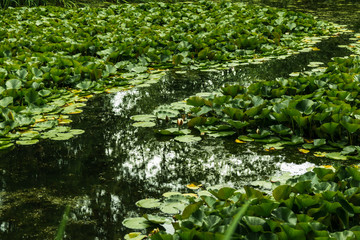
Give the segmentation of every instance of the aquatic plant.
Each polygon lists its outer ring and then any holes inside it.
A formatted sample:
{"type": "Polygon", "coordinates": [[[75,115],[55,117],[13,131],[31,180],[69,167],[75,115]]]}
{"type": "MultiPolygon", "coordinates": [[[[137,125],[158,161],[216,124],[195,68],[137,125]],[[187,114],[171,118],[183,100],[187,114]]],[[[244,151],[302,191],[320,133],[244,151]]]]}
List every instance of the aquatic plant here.
{"type": "MultiPolygon", "coordinates": [[[[358,145],[360,140],[357,134],[360,128],[358,104],[359,103],[360,59],[359,55],[345,58],[335,58],[333,62],[328,63],[328,68],[322,68],[323,72],[314,72],[310,74],[301,74],[297,76],[266,81],[256,81],[245,88],[242,84],[225,85],[220,92],[208,93],[201,96],[191,96],[186,101],[187,107],[179,110],[170,117],[187,116],[186,121],[189,129],[197,130],[202,136],[218,137],[237,136],[239,143],[253,141],[265,143],[264,150],[271,150],[281,149],[287,145],[302,145],[303,149],[322,151],[334,150],[338,153],[325,154],[325,156],[336,160],[359,159],[358,145]],[[353,151],[342,151],[347,145],[353,145],[353,151]]],[[[316,151],[315,156],[323,156],[316,151]]],[[[168,112],[175,107],[169,106],[168,112]]],[[[308,151],[301,150],[304,154],[308,151]]]]}
{"type": "MultiPolygon", "coordinates": [[[[360,229],[358,225],[360,218],[360,172],[356,166],[341,166],[334,169],[324,168],[316,168],[303,175],[280,181],[272,182],[272,189],[270,193],[261,191],[250,186],[245,186],[240,190],[228,187],[204,189],[199,187],[195,194],[165,193],[163,199],[144,199],[136,203],[140,207],[161,211],[151,214],[146,214],[142,217],[124,219],[123,224],[127,227],[133,229],[148,229],[150,239],[160,240],[171,239],[224,239],[231,227],[231,238],[242,239],[358,239],[360,235],[360,229]],[[174,229],[174,233],[167,233],[162,226],[165,222],[168,225],[170,221],[174,229]]],[[[130,233],[124,239],[142,239],[148,236],[138,233],[130,233]]]]}
{"type": "MultiPolygon", "coordinates": [[[[126,90],[136,85],[145,86],[158,80],[164,73],[155,70],[175,67],[210,68],[216,64],[234,61],[236,65],[243,61],[251,61],[255,63],[263,57],[286,55],[304,48],[310,48],[314,43],[329,35],[343,30],[337,25],[317,20],[312,16],[301,13],[238,3],[224,2],[201,1],[190,3],[176,3],[170,4],[155,2],[134,5],[130,4],[112,5],[107,8],[85,8],[67,9],[51,6],[28,8],[11,8],[1,11],[0,26],[0,126],[1,148],[9,148],[17,139],[19,144],[27,144],[36,143],[48,131],[38,122],[56,119],[58,123],[52,122],[47,125],[67,124],[70,120],[64,120],[67,115],[81,112],[80,108],[92,94],[126,90]],[[18,140],[22,132],[41,128],[44,133],[31,135],[36,138],[18,140]],[[310,35],[312,40],[303,40],[310,35]]],[[[56,139],[67,139],[69,135],[57,134],[56,139]]],[[[154,125],[149,123],[137,124],[148,127],[154,125]]]]}

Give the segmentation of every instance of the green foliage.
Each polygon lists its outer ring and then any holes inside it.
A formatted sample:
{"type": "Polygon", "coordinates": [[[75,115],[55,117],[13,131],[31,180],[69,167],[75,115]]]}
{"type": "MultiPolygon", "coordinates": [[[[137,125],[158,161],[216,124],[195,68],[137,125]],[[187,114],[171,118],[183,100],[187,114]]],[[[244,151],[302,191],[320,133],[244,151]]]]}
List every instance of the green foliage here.
{"type": "Polygon", "coordinates": [[[335,58],[322,73],[306,75],[302,74],[296,77],[285,78],[251,83],[247,89],[238,84],[228,85],[221,88],[223,94],[212,93],[202,96],[193,96],[188,98],[186,103],[191,106],[189,111],[184,110],[184,116],[190,116],[186,120],[190,129],[197,129],[202,135],[215,136],[231,136],[230,131],[239,135],[238,139],[242,141],[254,140],[258,142],[269,143],[263,147],[267,150],[280,150],[286,145],[301,145],[305,149],[314,149],[326,151],[337,151],[330,153],[324,153],[326,157],[336,160],[360,159],[359,149],[353,147],[353,151],[346,151],[340,152],[346,145],[355,146],[360,144],[359,132],[360,126],[360,104],[359,90],[360,60],[358,55],[345,58],[335,58]],[[304,139],[313,139],[313,141],[303,144],[304,139]],[[277,92],[284,93],[278,96],[277,92]]]}
{"type": "MultiPolygon", "coordinates": [[[[191,66],[193,68],[208,68],[212,65],[222,63],[227,65],[229,60],[244,61],[257,57],[284,55],[310,45],[302,40],[304,36],[327,35],[340,31],[334,24],[324,23],[306,14],[229,2],[200,1],[183,3],[171,3],[155,2],[140,4],[110,5],[106,8],[92,8],[88,7],[67,9],[51,6],[7,8],[9,6],[31,6],[55,4],[68,7],[73,5],[74,1],[68,0],[6,0],[0,2],[2,17],[0,21],[0,134],[14,141],[18,140],[7,136],[9,132],[31,129],[30,125],[48,115],[55,115],[61,125],[68,123],[61,115],[79,113],[83,102],[89,94],[125,90],[135,85],[148,86],[147,82],[155,82],[164,74],[151,69],[191,66]],[[292,41],[281,41],[284,36],[292,41]],[[25,116],[32,119],[23,122],[25,116]]],[[[233,96],[244,92],[243,87],[226,87],[222,90],[230,96],[218,96],[213,103],[206,100],[194,99],[196,114],[200,117],[220,111],[230,115],[233,121],[228,123],[236,128],[236,132],[243,131],[247,124],[247,118],[255,117],[262,111],[266,102],[263,98],[253,98],[250,109],[239,111],[235,108],[221,109],[222,105],[228,103],[233,96]]],[[[154,114],[158,119],[179,118],[178,111],[167,108],[158,111],[154,114]]],[[[70,139],[71,133],[44,133],[52,129],[42,129],[40,135],[56,140],[70,139]]],[[[216,129],[203,129],[216,137],[232,135],[234,131],[216,126],[216,129]],[[221,129],[222,133],[215,133],[221,129]]],[[[198,141],[199,137],[177,137],[178,141],[198,141]]],[[[134,126],[151,127],[155,123],[151,121],[143,121],[134,126]]],[[[207,116],[205,123],[208,127],[219,120],[207,116]]],[[[294,119],[300,124],[308,120],[294,119]]],[[[22,141],[18,143],[32,143],[37,141],[22,141]]],[[[343,125],[353,129],[351,125],[344,122],[343,125]]]]}
{"type": "MultiPolygon", "coordinates": [[[[205,191],[200,189],[195,196],[183,195],[165,195],[164,199],[158,200],[156,205],[161,211],[163,204],[181,205],[178,209],[172,212],[168,219],[161,219],[161,222],[172,221],[175,232],[171,234],[162,231],[151,234],[150,239],[281,239],[317,239],[321,237],[328,239],[348,237],[343,239],[355,239],[359,236],[360,204],[360,170],[356,167],[350,167],[341,166],[334,170],[323,168],[315,168],[313,172],[308,172],[303,175],[288,179],[285,184],[281,185],[277,182],[273,183],[272,196],[248,186],[244,187],[245,191],[237,190],[227,187],[205,191]]],[[[136,226],[132,225],[132,229],[150,229],[161,226],[145,214],[144,217],[125,219],[125,227],[129,221],[140,221],[136,226]]]]}

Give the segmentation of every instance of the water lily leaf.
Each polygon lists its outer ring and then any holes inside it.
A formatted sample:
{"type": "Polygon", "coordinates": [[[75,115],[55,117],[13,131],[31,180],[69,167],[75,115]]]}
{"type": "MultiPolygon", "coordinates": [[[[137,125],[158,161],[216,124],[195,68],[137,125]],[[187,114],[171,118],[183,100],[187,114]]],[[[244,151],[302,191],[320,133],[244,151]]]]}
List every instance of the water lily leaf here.
{"type": "Polygon", "coordinates": [[[202,184],[197,185],[193,183],[189,184],[185,186],[190,189],[195,190],[199,189],[202,185],[202,184]]]}
{"type": "Polygon", "coordinates": [[[292,130],[290,128],[283,126],[285,125],[280,124],[278,125],[274,125],[270,127],[271,130],[276,133],[280,135],[290,135],[292,134],[292,130]]]}
{"type": "Polygon", "coordinates": [[[164,224],[164,223],[169,221],[169,219],[165,217],[161,216],[153,215],[149,214],[145,214],[142,216],[150,222],[154,224],[164,224]]]}
{"type": "Polygon", "coordinates": [[[25,101],[29,104],[38,104],[39,98],[40,100],[38,93],[32,88],[30,89],[29,89],[25,95],[25,101]]]}
{"type": "Polygon", "coordinates": [[[168,192],[161,194],[165,197],[169,197],[175,195],[181,195],[181,193],[179,192],[168,192]]]}
{"type": "Polygon", "coordinates": [[[74,135],[70,133],[56,133],[56,134],[50,137],[48,137],[52,140],[62,141],[63,140],[68,140],[73,137],[74,137],[74,135]]]}
{"type": "Polygon", "coordinates": [[[196,117],[194,118],[193,118],[189,121],[187,125],[191,128],[196,126],[200,126],[205,124],[207,120],[207,118],[203,117],[196,117]]]}
{"type": "Polygon", "coordinates": [[[239,140],[247,142],[251,142],[255,140],[254,139],[244,135],[242,135],[238,137],[239,140]]]}
{"type": "Polygon", "coordinates": [[[281,150],[285,147],[283,146],[282,142],[275,142],[277,143],[273,143],[267,144],[263,146],[266,151],[281,150]]]}
{"type": "Polygon", "coordinates": [[[251,216],[245,216],[244,215],[243,220],[246,224],[251,230],[252,232],[256,232],[263,231],[263,227],[266,223],[267,222],[263,219],[259,217],[251,216]]]}
{"type": "Polygon", "coordinates": [[[354,146],[346,146],[346,148],[345,146],[341,152],[342,155],[346,155],[354,153],[359,150],[354,146]]]}
{"type": "Polygon", "coordinates": [[[209,136],[212,137],[216,137],[214,138],[221,137],[225,137],[234,135],[236,133],[233,131],[221,131],[219,132],[210,133],[209,136]]]}
{"type": "Polygon", "coordinates": [[[278,219],[284,222],[289,223],[290,226],[295,226],[297,222],[297,218],[293,211],[286,207],[280,207],[276,209],[272,212],[272,214],[273,216],[278,219]]]}
{"type": "Polygon", "coordinates": [[[143,217],[136,217],[134,218],[127,218],[122,222],[123,226],[124,226],[131,229],[145,229],[151,226],[150,222],[148,220],[143,217]]]}
{"type": "Polygon", "coordinates": [[[158,199],[150,198],[148,199],[143,199],[136,202],[136,205],[140,207],[147,208],[156,208],[160,206],[161,204],[160,200],[158,199]]]}
{"type": "MultiPolygon", "coordinates": [[[[183,211],[187,205],[187,203],[182,202],[178,200],[171,200],[169,199],[160,206],[160,210],[165,213],[170,214],[176,214],[183,211]]],[[[174,195],[177,196],[183,196],[181,195],[174,195]]]]}
{"type": "Polygon", "coordinates": [[[204,105],[205,103],[205,99],[201,97],[197,96],[194,96],[190,97],[189,100],[188,98],[186,102],[189,106],[190,105],[197,107],[200,107],[204,105]]]}
{"type": "Polygon", "coordinates": [[[238,139],[236,139],[235,142],[238,143],[247,143],[244,141],[242,141],[238,139]]]}
{"type": "Polygon", "coordinates": [[[146,236],[148,235],[144,235],[140,232],[131,232],[133,233],[126,234],[124,237],[125,240],[141,240],[148,237],[146,236]]]}
{"type": "Polygon", "coordinates": [[[68,132],[74,135],[79,135],[84,133],[85,131],[81,129],[72,129],[68,132]]]}
{"type": "Polygon", "coordinates": [[[227,122],[232,126],[236,128],[236,129],[240,129],[249,125],[249,122],[243,121],[228,120],[227,122]]]}
{"type": "Polygon", "coordinates": [[[8,80],[6,83],[6,88],[9,89],[20,89],[22,85],[22,82],[20,80],[16,79],[10,79],[12,80],[8,80]]]}
{"type": "Polygon", "coordinates": [[[180,130],[177,128],[167,128],[169,129],[160,130],[156,130],[156,134],[157,133],[164,135],[186,135],[191,133],[191,130],[187,129],[184,129],[180,130]]]}
{"type": "Polygon", "coordinates": [[[156,118],[156,116],[154,115],[147,114],[143,115],[135,115],[130,118],[135,121],[146,122],[154,121],[156,118]]]}
{"type": "Polygon", "coordinates": [[[13,103],[13,97],[6,97],[0,100],[0,105],[3,109],[4,108],[13,103]]]}
{"type": "Polygon", "coordinates": [[[310,150],[302,149],[298,149],[299,152],[306,154],[310,152],[310,150]]]}
{"type": "Polygon", "coordinates": [[[27,131],[22,133],[21,134],[21,138],[29,138],[27,139],[39,138],[40,135],[39,132],[35,131],[27,131]]]}
{"type": "Polygon", "coordinates": [[[21,140],[21,139],[17,141],[16,140],[16,144],[21,145],[32,145],[37,143],[40,141],[37,139],[25,140],[21,140]]]}
{"type": "Polygon", "coordinates": [[[272,193],[274,198],[278,201],[283,200],[284,200],[288,199],[290,194],[292,191],[292,187],[289,185],[280,185],[274,189],[272,193]]]}
{"type": "Polygon", "coordinates": [[[341,154],[341,152],[333,152],[329,153],[326,153],[325,157],[335,160],[347,160],[347,157],[341,154]]]}
{"type": "Polygon", "coordinates": [[[199,137],[192,135],[184,135],[182,136],[178,136],[173,139],[179,142],[183,142],[185,143],[196,142],[201,141],[201,137],[199,137]]]}
{"type": "Polygon", "coordinates": [[[156,124],[153,122],[136,122],[132,124],[134,127],[154,127],[156,124]]]}
{"type": "Polygon", "coordinates": [[[329,135],[333,135],[335,132],[339,124],[340,123],[330,122],[329,123],[325,123],[320,126],[320,129],[326,133],[331,134],[329,135]]]}
{"type": "Polygon", "coordinates": [[[130,71],[132,71],[136,73],[142,73],[147,71],[149,69],[147,67],[143,66],[137,66],[130,69],[130,71]]]}
{"type": "Polygon", "coordinates": [[[92,88],[95,87],[96,83],[92,81],[83,81],[79,83],[76,86],[76,88],[84,90],[87,90],[92,88]]]}
{"type": "Polygon", "coordinates": [[[14,146],[14,144],[13,143],[10,143],[6,144],[0,145],[0,150],[2,150],[10,148],[14,146]]]}
{"type": "Polygon", "coordinates": [[[315,152],[313,155],[316,157],[325,157],[327,153],[325,152],[315,152]]]}
{"type": "Polygon", "coordinates": [[[270,137],[262,139],[255,139],[255,142],[268,143],[276,143],[280,141],[281,139],[278,137],[274,136],[270,136],[270,137]]]}
{"type": "Polygon", "coordinates": [[[314,139],[313,141],[314,147],[318,147],[322,146],[326,144],[326,139],[314,139]]]}

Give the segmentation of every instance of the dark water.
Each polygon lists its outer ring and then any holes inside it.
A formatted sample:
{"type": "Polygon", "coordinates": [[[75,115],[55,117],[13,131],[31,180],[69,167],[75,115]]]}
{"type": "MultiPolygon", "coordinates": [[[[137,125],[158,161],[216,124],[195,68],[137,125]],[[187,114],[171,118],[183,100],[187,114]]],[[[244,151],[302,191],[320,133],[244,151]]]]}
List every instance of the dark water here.
{"type": "Polygon", "coordinates": [[[336,48],[340,44],[346,44],[348,36],[343,35],[337,38],[331,38],[316,46],[322,51],[295,55],[284,60],[277,60],[258,65],[251,65],[216,73],[207,73],[194,71],[184,75],[171,72],[159,83],[147,88],[136,88],[130,91],[100,96],[91,99],[81,115],[74,116],[72,127],[84,129],[85,133],[68,141],[42,141],[34,146],[19,146],[9,153],[5,153],[0,156],[0,181],[1,187],[0,204],[0,239],[54,239],[60,221],[66,204],[71,204],[70,219],[66,228],[66,239],[119,239],[128,231],[120,225],[124,217],[141,215],[141,210],[135,206],[135,202],[146,197],[157,197],[167,191],[186,191],[185,185],[195,181],[206,185],[225,184],[237,186],[249,181],[266,179],[270,176],[289,170],[296,172],[305,171],[307,167],[327,163],[290,149],[281,152],[269,153],[263,151],[261,145],[251,144],[239,145],[232,140],[216,139],[206,139],[198,143],[186,144],[161,139],[149,129],[134,128],[130,119],[132,115],[150,113],[158,106],[181,100],[198,92],[209,91],[219,88],[226,82],[241,81],[245,84],[254,79],[272,79],[278,77],[286,77],[290,72],[306,70],[309,61],[319,61],[328,62],[332,57],[349,55],[346,49],[336,48]]]}

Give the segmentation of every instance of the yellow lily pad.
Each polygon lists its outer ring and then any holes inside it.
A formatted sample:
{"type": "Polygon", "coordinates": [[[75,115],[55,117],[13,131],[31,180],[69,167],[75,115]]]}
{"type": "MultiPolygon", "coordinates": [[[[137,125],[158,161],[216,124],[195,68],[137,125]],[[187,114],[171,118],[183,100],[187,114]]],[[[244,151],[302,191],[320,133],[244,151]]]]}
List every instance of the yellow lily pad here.
{"type": "Polygon", "coordinates": [[[199,189],[202,185],[203,184],[197,185],[193,183],[186,185],[187,188],[194,190],[199,189]]]}
{"type": "Polygon", "coordinates": [[[245,143],[247,142],[237,139],[234,141],[237,143],[245,143]]]}
{"type": "Polygon", "coordinates": [[[299,152],[306,154],[310,152],[310,150],[303,149],[299,149],[298,148],[299,152]]]}
{"type": "Polygon", "coordinates": [[[324,152],[315,152],[314,155],[316,157],[325,157],[326,155],[326,153],[324,152]]]}
{"type": "Polygon", "coordinates": [[[197,194],[191,193],[186,193],[181,195],[186,196],[193,197],[197,198],[199,196],[197,194]]]}

